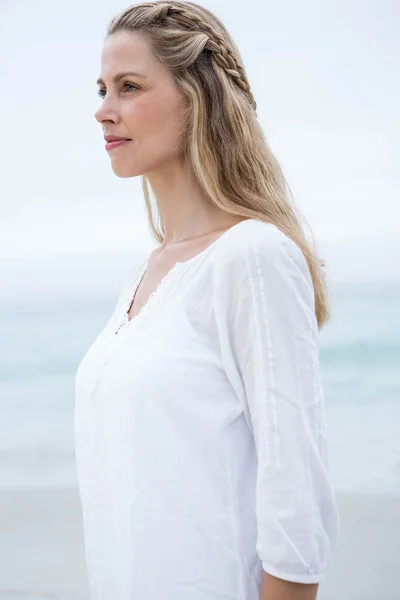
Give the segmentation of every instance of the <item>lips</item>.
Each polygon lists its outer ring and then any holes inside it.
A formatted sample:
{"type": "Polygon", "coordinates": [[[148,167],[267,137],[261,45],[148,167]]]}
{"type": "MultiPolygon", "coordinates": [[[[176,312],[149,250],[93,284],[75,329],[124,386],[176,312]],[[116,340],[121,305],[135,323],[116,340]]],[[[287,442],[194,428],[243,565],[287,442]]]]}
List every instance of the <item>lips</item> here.
{"type": "Polygon", "coordinates": [[[103,136],[106,142],[123,141],[130,141],[130,138],[126,138],[114,135],[108,134],[103,136]]]}
{"type": "Polygon", "coordinates": [[[113,141],[107,142],[106,141],[105,148],[107,151],[122,145],[128,143],[128,141],[132,141],[132,140],[120,138],[113,141]]]}

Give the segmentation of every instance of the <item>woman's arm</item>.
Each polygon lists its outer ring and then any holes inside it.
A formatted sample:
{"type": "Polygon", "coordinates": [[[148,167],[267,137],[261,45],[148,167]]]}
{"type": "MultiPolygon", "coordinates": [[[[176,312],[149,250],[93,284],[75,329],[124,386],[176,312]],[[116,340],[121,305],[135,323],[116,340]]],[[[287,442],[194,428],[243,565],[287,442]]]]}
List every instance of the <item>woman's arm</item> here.
{"type": "Polygon", "coordinates": [[[296,583],[277,578],[269,574],[264,571],[264,577],[262,591],[260,600],[316,600],[319,584],[308,584],[296,583]]]}
{"type": "Polygon", "coordinates": [[[338,513],[328,469],[326,418],[318,355],[318,330],[315,312],[314,290],[308,266],[300,248],[276,228],[261,224],[251,230],[251,237],[239,238],[232,237],[232,245],[220,246],[213,269],[213,311],[216,321],[222,360],[228,377],[242,406],[247,423],[253,434],[258,461],[256,487],[257,549],[266,578],[263,600],[315,598],[316,586],[323,578],[337,542],[339,529],[338,513]]]}

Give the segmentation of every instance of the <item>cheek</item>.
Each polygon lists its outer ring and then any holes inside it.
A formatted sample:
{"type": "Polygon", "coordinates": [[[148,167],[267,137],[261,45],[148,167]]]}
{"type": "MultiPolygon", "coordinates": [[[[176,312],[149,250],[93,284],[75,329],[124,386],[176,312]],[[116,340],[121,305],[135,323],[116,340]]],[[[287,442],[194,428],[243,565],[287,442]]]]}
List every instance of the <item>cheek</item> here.
{"type": "Polygon", "coordinates": [[[129,113],[129,128],[132,133],[132,137],[137,139],[143,144],[154,142],[157,143],[165,142],[166,143],[175,141],[180,132],[179,109],[179,105],[172,104],[171,102],[162,102],[159,100],[140,98],[131,107],[129,113]]]}

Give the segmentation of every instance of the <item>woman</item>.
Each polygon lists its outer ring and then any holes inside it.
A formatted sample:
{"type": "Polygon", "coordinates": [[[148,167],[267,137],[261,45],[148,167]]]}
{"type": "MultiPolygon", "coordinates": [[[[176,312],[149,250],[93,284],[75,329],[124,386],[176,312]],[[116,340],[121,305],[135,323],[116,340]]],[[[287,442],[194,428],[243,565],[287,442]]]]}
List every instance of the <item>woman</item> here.
{"type": "Polygon", "coordinates": [[[103,100],[95,115],[105,135],[113,172],[120,177],[142,176],[151,229],[160,245],[129,273],[110,321],[89,349],[76,374],[75,430],[77,471],[83,514],[86,557],[92,600],[277,600],[314,599],[338,540],[339,517],[328,469],[326,425],[318,359],[317,330],[329,319],[323,264],[303,232],[304,221],[291,205],[284,177],[264,138],[256,113],[256,105],[236,46],[220,21],[209,11],[192,2],[152,2],[131,6],[111,21],[102,53],[99,93],[103,100]],[[155,225],[147,183],[155,194],[159,226],[155,225]]]}

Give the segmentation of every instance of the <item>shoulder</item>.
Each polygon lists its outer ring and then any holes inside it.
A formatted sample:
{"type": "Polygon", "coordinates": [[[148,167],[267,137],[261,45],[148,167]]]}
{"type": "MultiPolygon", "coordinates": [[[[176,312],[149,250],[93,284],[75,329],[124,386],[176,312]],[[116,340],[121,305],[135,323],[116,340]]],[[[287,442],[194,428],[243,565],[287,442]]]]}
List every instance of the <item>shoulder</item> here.
{"type": "Polygon", "coordinates": [[[255,219],[250,219],[231,228],[216,249],[214,260],[215,267],[220,273],[224,272],[227,276],[234,277],[240,272],[251,270],[256,270],[266,272],[273,270],[299,270],[311,285],[311,278],[307,262],[302,251],[297,244],[274,224],[255,219]]]}
{"type": "Polygon", "coordinates": [[[231,306],[243,305],[250,296],[254,303],[263,306],[267,303],[276,314],[285,313],[286,317],[290,314],[300,314],[296,312],[301,307],[301,314],[307,313],[313,320],[315,316],[315,301],[314,286],[306,258],[298,245],[275,225],[258,220],[253,219],[248,222],[243,222],[240,226],[232,228],[222,240],[216,251],[213,262],[214,303],[231,306]]]}

